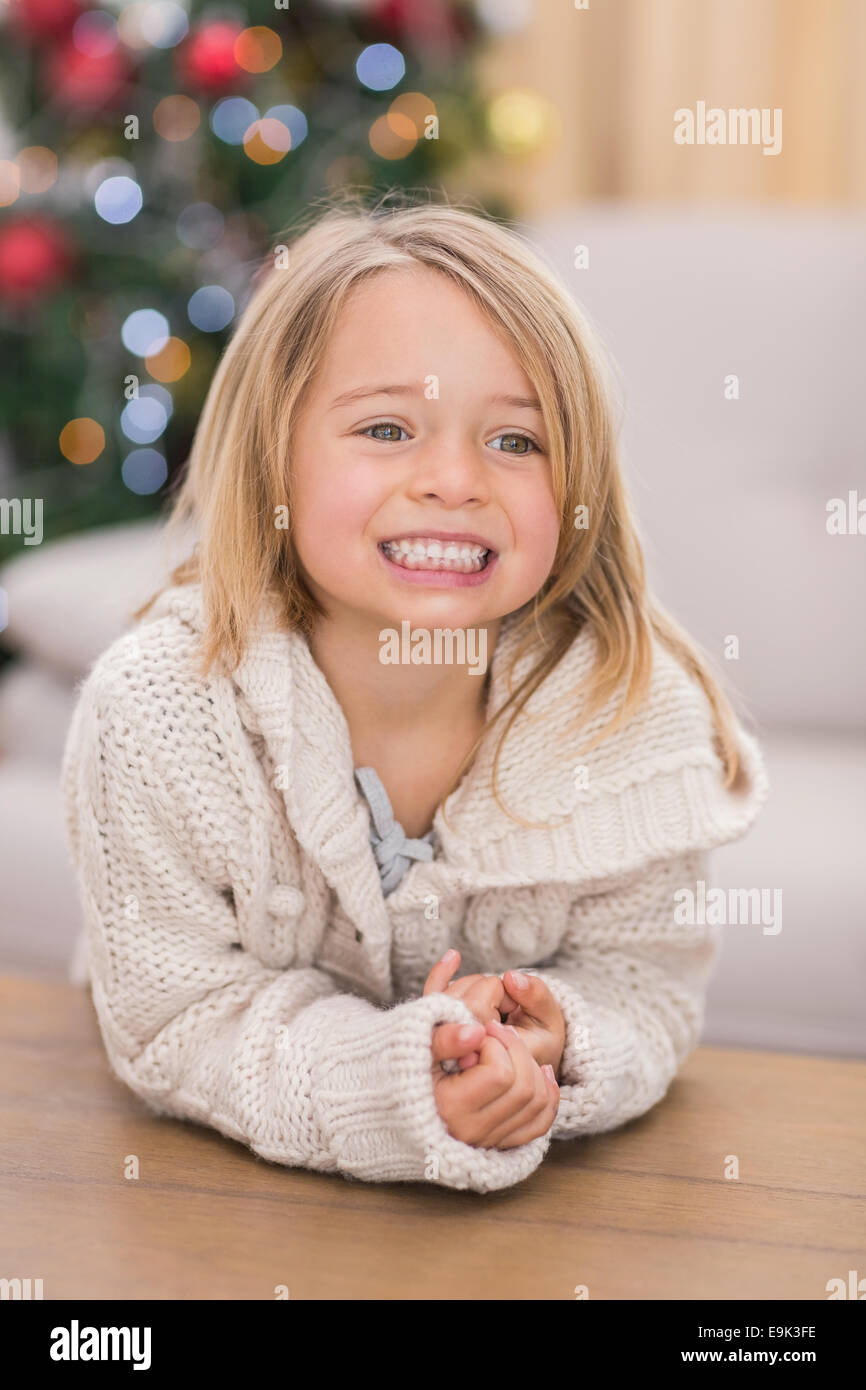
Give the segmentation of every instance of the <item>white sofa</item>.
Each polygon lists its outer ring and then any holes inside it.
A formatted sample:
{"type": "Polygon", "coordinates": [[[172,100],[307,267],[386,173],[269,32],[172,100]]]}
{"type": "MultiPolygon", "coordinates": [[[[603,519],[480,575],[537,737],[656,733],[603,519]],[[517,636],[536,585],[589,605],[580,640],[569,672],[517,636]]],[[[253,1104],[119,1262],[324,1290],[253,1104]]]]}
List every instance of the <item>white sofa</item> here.
{"type": "Polygon", "coordinates": [[[0,640],[19,657],[0,672],[0,967],[63,977],[67,973],[80,922],[75,882],[67,853],[58,780],[60,758],[79,682],[99,654],[130,625],[130,614],[163,583],[180,550],[166,545],[160,524],[149,521],[93,531],[23,551],[0,571],[8,621],[0,640]]]}
{"type": "Polygon", "coordinates": [[[827,534],[827,501],[857,487],[866,496],[866,416],[862,408],[862,373],[866,352],[864,220],[863,213],[597,204],[571,210],[527,231],[588,311],[618,364],[625,412],[621,439],[626,467],[645,537],[649,571],[659,596],[697,638],[743,698],[739,708],[754,718],[767,760],[772,796],[748,837],[715,853],[715,881],[720,888],[782,888],[783,926],[775,936],[753,926],[730,926],[709,995],[705,1039],[710,1042],[853,1055],[866,1054],[866,1013],[862,1005],[866,960],[866,883],[861,846],[866,825],[866,647],[862,607],[866,591],[866,536],[827,534]],[[731,373],[739,378],[739,399],[725,399],[724,382],[731,373]],[[723,659],[725,638],[739,638],[739,659],[723,659]],[[589,268],[574,268],[578,245],[589,248],[589,268]]]}
{"type": "MultiPolygon", "coordinates": [[[[745,698],[740,708],[753,717],[768,759],[770,803],[746,840],[716,852],[714,881],[719,887],[783,889],[783,930],[772,936],[757,926],[727,926],[725,951],[709,992],[707,1042],[853,1055],[866,1054],[862,990],[866,952],[861,841],[866,819],[866,665],[861,605],[866,589],[866,537],[827,535],[826,502],[858,485],[866,441],[859,377],[865,355],[863,220],[848,214],[656,209],[593,205],[526,229],[586,306],[619,362],[627,409],[622,436],[626,466],[645,535],[649,569],[658,591],[745,698]],[[725,400],[722,381],[731,372],[739,376],[740,399],[725,400]],[[732,634],[739,639],[739,660],[723,661],[723,641],[732,634]],[[574,270],[574,246],[589,246],[590,269],[574,270]]],[[[75,889],[66,855],[57,789],[57,764],[78,678],[164,576],[168,562],[155,524],[97,532],[25,553],[0,572],[10,608],[6,641],[23,659],[0,674],[0,967],[64,973],[79,923],[75,889]]]]}

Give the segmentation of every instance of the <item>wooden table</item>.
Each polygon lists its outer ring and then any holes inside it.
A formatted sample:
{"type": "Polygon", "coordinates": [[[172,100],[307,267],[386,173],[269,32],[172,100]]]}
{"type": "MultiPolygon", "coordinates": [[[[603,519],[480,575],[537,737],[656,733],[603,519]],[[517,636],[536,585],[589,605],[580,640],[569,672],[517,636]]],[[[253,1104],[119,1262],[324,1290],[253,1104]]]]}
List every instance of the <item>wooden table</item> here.
{"type": "Polygon", "coordinates": [[[272,1165],[207,1128],[157,1117],[110,1075],[88,993],[77,986],[6,977],[0,988],[0,1277],[42,1278],[45,1299],[273,1299],[276,1285],[286,1285],[291,1299],[574,1299],[575,1285],[587,1285],[590,1299],[827,1299],[826,1281],[866,1273],[864,1205],[866,1064],[854,1061],[702,1047],[689,1059],[663,1101],[645,1116],[610,1134],[554,1145],[539,1170],[518,1187],[492,1194],[463,1193],[422,1183],[376,1185],[272,1165]],[[139,1159],[139,1179],[123,1176],[128,1154],[139,1159]],[[729,1154],[739,1161],[739,1180],[724,1178],[729,1154]]]}

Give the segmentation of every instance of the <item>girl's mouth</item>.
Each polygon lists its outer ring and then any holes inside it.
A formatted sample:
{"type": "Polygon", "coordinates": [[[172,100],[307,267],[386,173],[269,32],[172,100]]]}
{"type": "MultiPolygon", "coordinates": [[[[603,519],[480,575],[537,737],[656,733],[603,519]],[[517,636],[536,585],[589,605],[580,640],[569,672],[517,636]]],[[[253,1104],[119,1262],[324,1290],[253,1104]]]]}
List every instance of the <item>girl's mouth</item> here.
{"type": "Polygon", "coordinates": [[[465,586],[486,582],[497,560],[496,552],[480,544],[463,541],[436,540],[425,537],[406,537],[399,540],[379,542],[378,548],[390,571],[411,582],[433,584],[439,586],[465,586]]]}
{"type": "Polygon", "coordinates": [[[473,573],[484,569],[493,551],[477,544],[438,541],[421,538],[407,538],[396,541],[387,541],[380,543],[380,548],[390,561],[407,569],[473,573]]]}

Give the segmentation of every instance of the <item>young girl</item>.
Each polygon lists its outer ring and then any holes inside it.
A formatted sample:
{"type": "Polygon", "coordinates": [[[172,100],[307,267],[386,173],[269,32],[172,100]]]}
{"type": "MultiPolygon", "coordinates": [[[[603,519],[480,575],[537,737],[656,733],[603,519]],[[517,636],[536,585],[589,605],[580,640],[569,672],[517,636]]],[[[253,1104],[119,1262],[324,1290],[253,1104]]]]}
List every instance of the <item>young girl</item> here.
{"type": "Polygon", "coordinates": [[[113,1071],[157,1112],[205,1122],[270,1160],[377,1181],[425,1179],[482,1192],[523,1181],[541,1162],[552,1140],[613,1129],[657,1104],[697,1039],[719,930],[675,916],[675,893],[708,877],[707,851],[744,833],[767,794],[763,759],[687,636],[652,601],[618,463],[604,361],[590,327],[549,270],[518,236],[471,212],[439,205],[367,210],[348,200],[308,227],[261,279],[215,374],[171,521],[195,523],[193,553],[93,667],[81,687],[62,765],[67,822],[86,921],[86,956],[96,1012],[113,1071]]]}

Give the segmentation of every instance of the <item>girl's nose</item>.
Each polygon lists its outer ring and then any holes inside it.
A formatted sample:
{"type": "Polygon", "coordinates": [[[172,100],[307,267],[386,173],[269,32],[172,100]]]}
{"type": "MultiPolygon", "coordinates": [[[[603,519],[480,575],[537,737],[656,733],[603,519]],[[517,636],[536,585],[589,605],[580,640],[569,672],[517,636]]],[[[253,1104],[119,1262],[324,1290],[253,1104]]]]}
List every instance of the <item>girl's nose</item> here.
{"type": "Polygon", "coordinates": [[[462,445],[449,448],[441,444],[432,446],[424,460],[417,459],[411,482],[411,489],[417,497],[429,500],[437,500],[449,508],[485,502],[489,497],[489,487],[483,465],[472,445],[462,445]]]}

